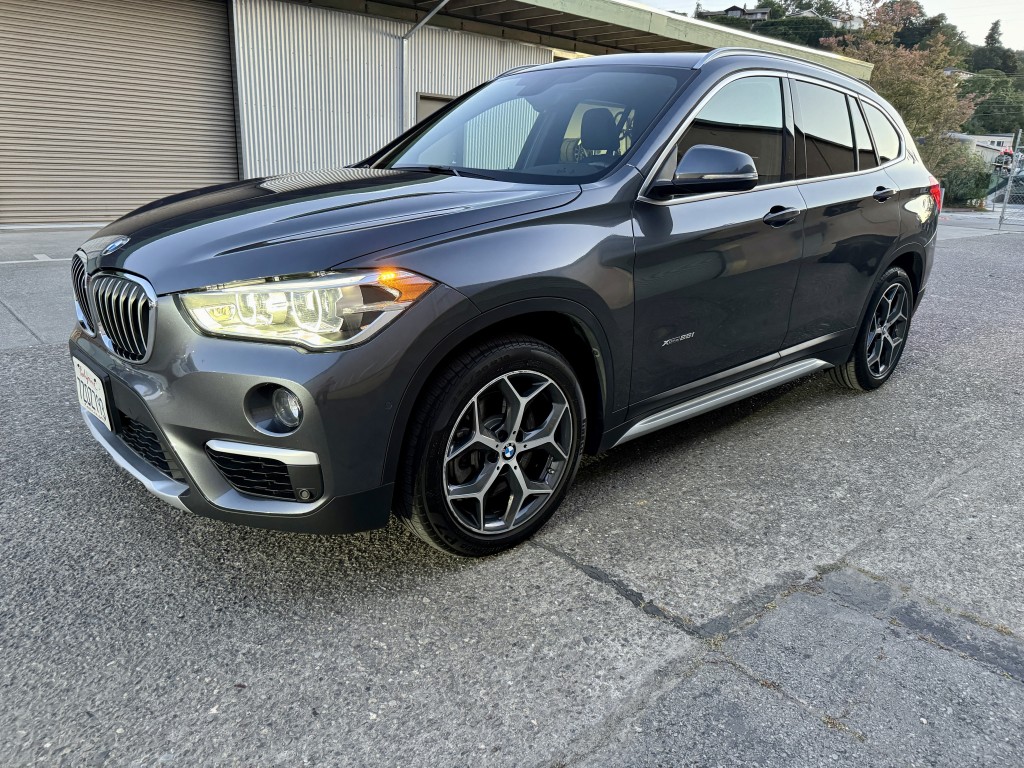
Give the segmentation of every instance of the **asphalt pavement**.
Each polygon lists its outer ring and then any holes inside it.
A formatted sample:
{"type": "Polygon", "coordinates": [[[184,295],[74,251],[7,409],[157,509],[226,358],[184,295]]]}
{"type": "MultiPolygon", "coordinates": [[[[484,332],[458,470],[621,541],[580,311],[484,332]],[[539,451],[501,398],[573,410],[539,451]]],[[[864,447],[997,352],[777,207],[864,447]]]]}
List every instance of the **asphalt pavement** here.
{"type": "Polygon", "coordinates": [[[78,413],[65,342],[73,317],[67,258],[87,231],[0,233],[0,470],[0,765],[133,766],[820,766],[1000,766],[1024,764],[1024,531],[1021,352],[1024,326],[1024,234],[992,232],[945,214],[935,269],[900,368],[882,391],[851,393],[816,375],[587,460],[563,508],[535,540],[501,556],[473,562],[444,557],[393,525],[383,531],[344,537],[309,537],[248,529],[191,516],[149,497],[91,441],[78,413]]]}

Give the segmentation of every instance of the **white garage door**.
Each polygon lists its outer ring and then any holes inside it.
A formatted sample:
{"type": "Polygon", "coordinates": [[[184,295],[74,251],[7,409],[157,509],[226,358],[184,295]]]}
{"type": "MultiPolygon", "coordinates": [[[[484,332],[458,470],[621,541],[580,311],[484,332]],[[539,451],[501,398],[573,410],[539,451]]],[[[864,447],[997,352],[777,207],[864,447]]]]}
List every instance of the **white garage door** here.
{"type": "Polygon", "coordinates": [[[0,225],[57,222],[106,222],[154,198],[197,187],[234,180],[238,178],[227,3],[216,0],[1,0],[0,5],[0,225]]]}

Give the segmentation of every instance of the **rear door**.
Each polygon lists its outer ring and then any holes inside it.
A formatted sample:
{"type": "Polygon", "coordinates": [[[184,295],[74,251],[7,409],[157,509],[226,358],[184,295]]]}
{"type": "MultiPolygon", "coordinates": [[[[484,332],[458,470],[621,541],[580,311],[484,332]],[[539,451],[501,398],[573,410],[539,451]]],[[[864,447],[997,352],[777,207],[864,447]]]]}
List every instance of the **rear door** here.
{"type": "Polygon", "coordinates": [[[790,109],[784,75],[750,74],[721,84],[697,109],[658,172],[659,177],[670,177],[684,151],[697,144],[716,145],[745,152],[753,158],[759,175],[758,185],[749,192],[678,196],[668,200],[639,199],[634,207],[635,261],[635,335],[631,401],[639,413],[698,392],[707,377],[753,370],[760,364],[770,364],[785,337],[802,248],[803,200],[796,186],[791,184],[793,163],[790,109]]]}
{"type": "Polygon", "coordinates": [[[900,212],[898,192],[873,146],[858,97],[822,83],[794,77],[791,81],[796,122],[797,178],[806,180],[799,187],[807,208],[804,230],[804,248],[785,347],[818,342],[826,348],[846,341],[844,333],[857,325],[880,264],[896,246],[900,232],[900,212]]]}

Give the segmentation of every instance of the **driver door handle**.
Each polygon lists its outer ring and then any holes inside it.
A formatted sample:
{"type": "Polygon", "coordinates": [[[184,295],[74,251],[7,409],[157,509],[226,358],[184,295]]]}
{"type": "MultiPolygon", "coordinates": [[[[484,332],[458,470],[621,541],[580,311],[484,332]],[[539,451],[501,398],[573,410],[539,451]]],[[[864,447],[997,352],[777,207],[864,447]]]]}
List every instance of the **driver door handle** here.
{"type": "Polygon", "coordinates": [[[797,208],[778,206],[773,206],[767,214],[763,218],[764,223],[774,227],[780,227],[785,225],[797,218],[803,211],[797,208]]]}
{"type": "Polygon", "coordinates": [[[884,202],[896,195],[896,191],[894,189],[882,187],[878,187],[872,196],[877,202],[884,202]]]}

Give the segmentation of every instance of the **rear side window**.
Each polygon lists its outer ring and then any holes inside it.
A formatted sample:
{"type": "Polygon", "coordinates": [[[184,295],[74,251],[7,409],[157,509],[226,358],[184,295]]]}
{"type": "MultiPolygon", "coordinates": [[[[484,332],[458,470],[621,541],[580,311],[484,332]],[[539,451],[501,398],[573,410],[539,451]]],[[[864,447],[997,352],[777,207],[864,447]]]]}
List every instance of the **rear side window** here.
{"type": "Polygon", "coordinates": [[[850,97],[849,104],[853,122],[859,169],[864,170],[877,167],[878,163],[866,124],[857,101],[850,97]]]}
{"type": "Polygon", "coordinates": [[[865,104],[865,113],[874,138],[880,162],[885,163],[898,157],[900,150],[900,140],[898,132],[887,117],[877,108],[869,104],[865,104]]]}
{"type": "Polygon", "coordinates": [[[670,177],[679,161],[688,149],[699,144],[713,145],[741,151],[751,156],[759,175],[758,185],[777,183],[782,179],[784,126],[782,88],[780,79],[775,77],[750,77],[731,82],[718,91],[697,113],[660,175],[670,177]]]}
{"type": "Polygon", "coordinates": [[[798,144],[804,143],[806,158],[806,179],[847,173],[856,171],[853,135],[846,96],[838,91],[803,81],[793,80],[793,89],[797,104],[796,137],[798,144]]]}

